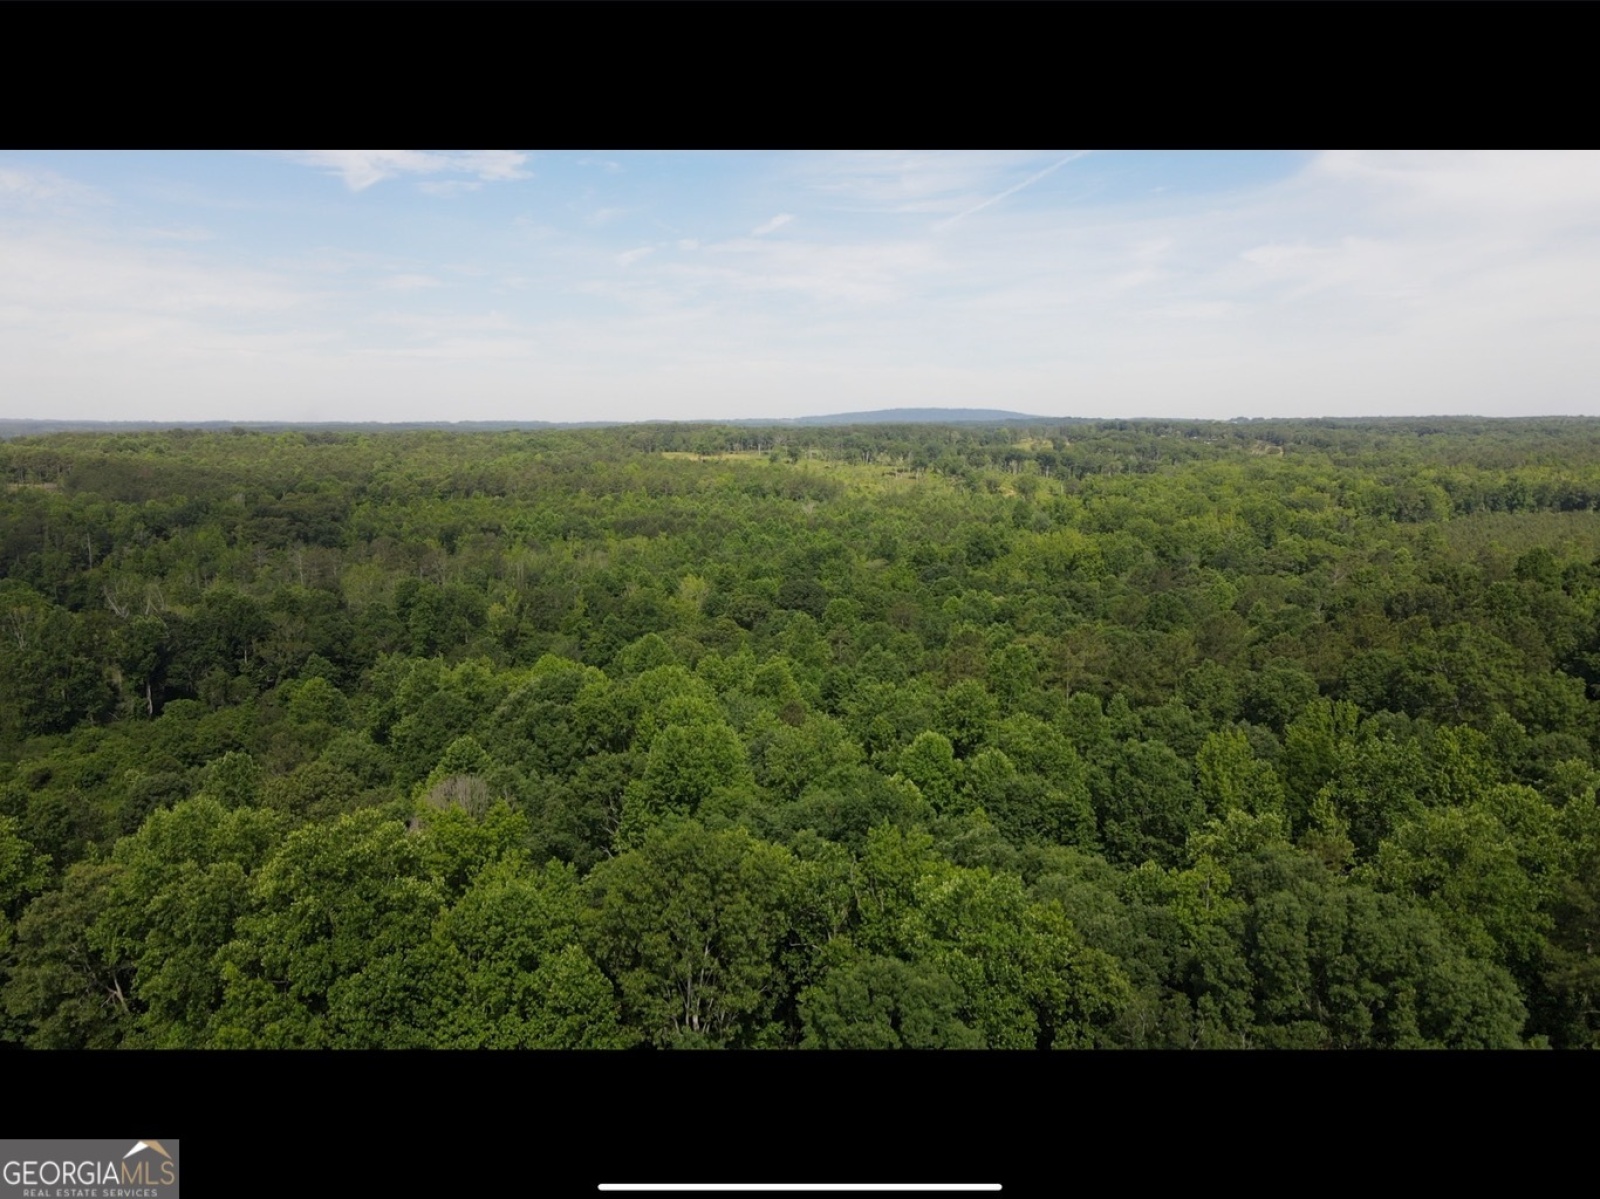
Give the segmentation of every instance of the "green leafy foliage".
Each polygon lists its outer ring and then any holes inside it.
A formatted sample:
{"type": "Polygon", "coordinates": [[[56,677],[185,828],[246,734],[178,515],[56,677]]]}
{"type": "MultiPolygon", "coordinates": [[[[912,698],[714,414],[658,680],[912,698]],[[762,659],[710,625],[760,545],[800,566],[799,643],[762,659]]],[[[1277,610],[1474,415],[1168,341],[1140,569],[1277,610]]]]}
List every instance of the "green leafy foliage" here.
{"type": "Polygon", "coordinates": [[[597,866],[586,881],[590,904],[583,938],[596,959],[618,983],[626,1021],[656,1045],[722,1046],[770,1044],[775,985],[781,976],[777,953],[789,926],[796,872],[792,857],[782,849],[756,841],[741,830],[710,832],[694,821],[680,821],[650,831],[641,847],[597,866]]]}
{"type": "Polygon", "coordinates": [[[1263,1047],[1600,1045],[1600,707],[1600,423],[1432,421],[1053,421],[988,428],[647,426],[537,433],[70,433],[0,442],[0,961],[0,1038],[36,1047],[1263,1047]]]}

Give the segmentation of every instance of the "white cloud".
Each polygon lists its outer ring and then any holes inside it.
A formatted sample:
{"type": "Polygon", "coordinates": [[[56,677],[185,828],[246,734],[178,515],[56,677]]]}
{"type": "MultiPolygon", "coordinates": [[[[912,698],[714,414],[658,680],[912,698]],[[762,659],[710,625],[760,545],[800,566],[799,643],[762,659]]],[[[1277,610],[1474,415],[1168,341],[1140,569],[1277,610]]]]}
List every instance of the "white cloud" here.
{"type": "Polygon", "coordinates": [[[1363,190],[1373,201],[1390,206],[1395,213],[1433,218],[1447,214],[1456,219],[1537,215],[1556,222],[1567,220],[1592,221],[1596,206],[1600,204],[1600,153],[1589,151],[1474,151],[1435,153],[1330,152],[1317,157],[1307,172],[1307,179],[1363,190]]]}
{"type": "Polygon", "coordinates": [[[219,268],[177,250],[129,246],[106,240],[35,231],[18,236],[0,235],[0,302],[12,302],[70,328],[82,315],[110,311],[129,313],[217,313],[240,314],[281,313],[304,305],[308,295],[265,272],[219,268]]]}
{"type": "Polygon", "coordinates": [[[95,189],[69,179],[46,169],[27,167],[0,167],[0,201],[89,201],[104,200],[103,195],[95,189]]]}
{"type": "Polygon", "coordinates": [[[504,314],[496,311],[449,314],[432,313],[424,315],[402,312],[385,313],[371,317],[371,324],[403,329],[408,338],[432,339],[491,333],[525,333],[526,331],[504,314]]]}
{"type": "Polygon", "coordinates": [[[754,237],[760,237],[775,231],[794,220],[794,215],[789,213],[780,213],[753,229],[750,235],[754,237]]]}
{"type": "Polygon", "coordinates": [[[647,246],[638,248],[616,255],[614,260],[620,266],[626,267],[653,253],[654,247],[647,246]]]}
{"type": "Polygon", "coordinates": [[[325,170],[342,178],[351,191],[362,191],[381,181],[409,174],[434,175],[466,175],[480,181],[504,181],[530,177],[522,168],[529,158],[526,153],[501,150],[439,152],[408,150],[310,150],[294,152],[291,156],[295,161],[325,170]]]}

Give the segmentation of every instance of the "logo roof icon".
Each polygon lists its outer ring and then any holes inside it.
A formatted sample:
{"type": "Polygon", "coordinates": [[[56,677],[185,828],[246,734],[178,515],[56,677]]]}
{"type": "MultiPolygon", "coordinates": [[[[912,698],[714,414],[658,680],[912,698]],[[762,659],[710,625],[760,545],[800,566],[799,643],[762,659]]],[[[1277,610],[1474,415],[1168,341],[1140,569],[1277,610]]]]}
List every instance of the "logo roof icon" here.
{"type": "Polygon", "coordinates": [[[151,1141],[139,1140],[124,1156],[123,1161],[145,1149],[150,1149],[171,1161],[170,1155],[158,1141],[150,1140],[151,1141]]]}

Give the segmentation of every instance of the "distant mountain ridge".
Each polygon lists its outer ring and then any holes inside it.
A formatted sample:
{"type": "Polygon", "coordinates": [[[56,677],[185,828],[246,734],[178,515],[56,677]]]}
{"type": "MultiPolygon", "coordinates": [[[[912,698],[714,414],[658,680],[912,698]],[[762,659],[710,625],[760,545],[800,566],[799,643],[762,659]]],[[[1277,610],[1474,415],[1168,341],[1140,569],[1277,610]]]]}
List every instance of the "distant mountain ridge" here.
{"type": "Polygon", "coordinates": [[[810,416],[767,421],[742,421],[728,423],[789,424],[815,426],[862,424],[963,423],[994,423],[1055,421],[1062,418],[1035,415],[995,409],[961,408],[898,408],[817,416],[810,416]]]}

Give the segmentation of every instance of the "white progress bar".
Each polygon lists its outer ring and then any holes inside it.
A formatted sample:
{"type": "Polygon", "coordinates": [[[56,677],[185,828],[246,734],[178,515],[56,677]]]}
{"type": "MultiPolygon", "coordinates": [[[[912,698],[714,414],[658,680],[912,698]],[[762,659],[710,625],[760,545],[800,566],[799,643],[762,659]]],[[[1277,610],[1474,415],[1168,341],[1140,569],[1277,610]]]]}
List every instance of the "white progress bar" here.
{"type": "Polygon", "coordinates": [[[800,1184],[782,1183],[714,1183],[698,1184],[676,1183],[600,1183],[598,1189],[602,1192],[806,1192],[814,1193],[833,1192],[1001,1192],[1001,1183],[861,1183],[855,1184],[833,1183],[800,1184]]]}

